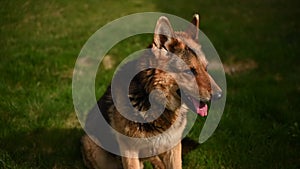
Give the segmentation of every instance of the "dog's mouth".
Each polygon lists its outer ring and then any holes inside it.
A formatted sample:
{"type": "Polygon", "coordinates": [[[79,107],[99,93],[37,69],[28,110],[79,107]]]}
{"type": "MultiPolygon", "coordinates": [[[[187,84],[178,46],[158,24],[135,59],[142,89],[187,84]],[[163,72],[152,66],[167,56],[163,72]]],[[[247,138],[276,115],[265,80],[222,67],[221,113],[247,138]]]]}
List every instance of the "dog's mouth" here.
{"type": "Polygon", "coordinates": [[[181,97],[183,101],[188,107],[189,108],[196,113],[202,116],[202,117],[207,116],[208,112],[208,107],[206,103],[200,100],[195,98],[192,96],[185,94],[187,93],[182,92],[182,95],[180,91],[181,90],[177,90],[177,94],[181,97]]]}

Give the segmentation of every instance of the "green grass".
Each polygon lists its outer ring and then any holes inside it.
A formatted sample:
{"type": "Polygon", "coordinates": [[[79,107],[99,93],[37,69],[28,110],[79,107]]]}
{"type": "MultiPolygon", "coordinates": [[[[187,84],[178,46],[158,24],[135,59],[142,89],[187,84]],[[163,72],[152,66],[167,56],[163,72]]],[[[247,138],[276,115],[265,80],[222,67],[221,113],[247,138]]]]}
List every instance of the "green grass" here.
{"type": "MultiPolygon", "coordinates": [[[[296,0],[252,0],[236,1],[208,0],[199,2],[175,0],[171,2],[157,0],[150,2],[120,0],[116,1],[41,1],[1,0],[0,5],[0,50],[1,54],[0,61],[0,168],[84,168],[79,150],[79,139],[83,132],[76,118],[72,102],[72,73],[74,65],[81,48],[87,39],[98,29],[110,21],[122,16],[136,12],[157,11],[174,14],[189,20],[195,11],[202,15],[201,26],[203,31],[210,39],[218,51],[223,63],[246,62],[250,59],[257,63],[257,68],[227,76],[228,95],[225,111],[219,126],[213,136],[198,148],[183,158],[184,169],[213,168],[300,168],[300,111],[299,107],[300,99],[300,72],[299,45],[300,40],[299,7],[300,3],[296,0]]],[[[137,37],[129,40],[134,43],[121,43],[109,53],[115,57],[118,56],[117,63],[128,54],[148,45],[149,41],[137,37]]],[[[111,71],[100,72],[96,84],[96,93],[99,97],[110,80],[111,71]]],[[[197,132],[204,120],[198,119],[198,124],[194,127],[190,137],[197,139],[197,132]]]]}

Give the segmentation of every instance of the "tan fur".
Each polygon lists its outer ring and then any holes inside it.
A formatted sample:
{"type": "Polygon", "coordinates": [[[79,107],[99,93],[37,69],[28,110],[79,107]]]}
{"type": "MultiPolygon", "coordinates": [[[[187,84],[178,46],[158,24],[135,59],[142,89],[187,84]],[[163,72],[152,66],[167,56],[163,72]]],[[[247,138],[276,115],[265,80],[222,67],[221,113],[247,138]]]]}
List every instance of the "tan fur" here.
{"type": "Polygon", "coordinates": [[[82,152],[85,165],[90,169],[99,169],[103,168],[112,169],[120,169],[122,168],[122,164],[119,157],[114,155],[110,154],[97,145],[94,141],[89,138],[90,137],[86,135],[84,136],[83,136],[81,140],[82,146],[82,152]]]}
{"type": "MultiPolygon", "coordinates": [[[[82,141],[82,152],[86,166],[92,169],[105,169],[110,168],[117,169],[121,168],[128,169],[143,169],[143,161],[150,161],[155,169],[182,169],[182,145],[180,141],[187,122],[187,106],[181,102],[181,95],[177,92],[182,89],[186,94],[202,102],[206,102],[210,100],[215,92],[220,92],[220,89],[208,73],[206,68],[208,63],[201,49],[201,46],[197,43],[198,37],[198,29],[191,27],[185,32],[174,32],[167,18],[161,17],[158,21],[155,30],[153,43],[150,48],[152,53],[145,53],[140,59],[129,64],[145,69],[139,73],[133,79],[129,88],[129,96],[131,103],[138,111],[132,111],[125,102],[127,94],[122,86],[116,89],[117,97],[116,101],[121,109],[116,108],[111,98],[111,88],[109,87],[106,92],[98,102],[98,106],[102,114],[114,129],[118,132],[129,137],[140,138],[151,138],[159,135],[158,140],[149,140],[149,144],[155,144],[151,149],[142,147],[136,148],[136,143],[123,140],[122,137],[111,135],[116,141],[120,149],[126,156],[119,157],[108,152],[99,147],[101,144],[98,139],[93,137],[93,133],[89,132],[90,136],[83,136],[82,141]],[[155,107],[149,112],[150,104],[148,98],[153,90],[158,92],[150,95],[158,105],[165,105],[165,109],[162,114],[158,114],[158,108],[155,107]],[[139,155],[146,151],[164,152],[160,154],[152,157],[139,159],[139,155]],[[120,112],[135,116],[132,117],[142,118],[149,123],[144,124],[134,120],[130,120],[124,117],[120,112]],[[173,149],[167,150],[168,145],[174,145],[173,149]],[[149,67],[154,67],[159,69],[146,69],[149,67]],[[189,69],[193,74],[189,74],[189,69]],[[191,83],[194,79],[196,83],[191,83]],[[169,70],[168,72],[162,70],[169,70]]],[[[192,22],[194,25],[199,26],[199,16],[195,15],[192,22]]],[[[87,118],[87,123],[94,120],[93,114],[87,118]]],[[[117,78],[117,84],[122,84],[122,78],[117,78]]],[[[85,128],[89,131],[89,125],[85,128]]]]}

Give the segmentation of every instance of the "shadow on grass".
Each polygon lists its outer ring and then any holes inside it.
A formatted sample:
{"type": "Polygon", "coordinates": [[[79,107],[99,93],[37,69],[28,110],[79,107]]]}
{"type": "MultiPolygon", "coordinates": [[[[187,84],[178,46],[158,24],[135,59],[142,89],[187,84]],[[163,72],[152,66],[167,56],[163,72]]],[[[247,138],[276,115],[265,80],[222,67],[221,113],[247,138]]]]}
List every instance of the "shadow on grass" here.
{"type": "MultiPolygon", "coordinates": [[[[83,134],[83,131],[78,129],[38,129],[32,132],[22,133],[15,133],[1,140],[0,161],[0,168],[67,168],[85,168],[83,164],[80,149],[80,139],[83,134]]],[[[183,154],[186,154],[194,149],[200,145],[196,142],[187,138],[183,140],[184,149],[183,147],[183,154]]]]}
{"type": "Polygon", "coordinates": [[[17,168],[21,167],[24,168],[25,166],[29,168],[83,168],[83,165],[80,153],[80,138],[83,134],[83,131],[78,129],[37,129],[33,131],[25,133],[13,133],[7,137],[1,139],[0,148],[1,146],[0,168],[17,168]]]}

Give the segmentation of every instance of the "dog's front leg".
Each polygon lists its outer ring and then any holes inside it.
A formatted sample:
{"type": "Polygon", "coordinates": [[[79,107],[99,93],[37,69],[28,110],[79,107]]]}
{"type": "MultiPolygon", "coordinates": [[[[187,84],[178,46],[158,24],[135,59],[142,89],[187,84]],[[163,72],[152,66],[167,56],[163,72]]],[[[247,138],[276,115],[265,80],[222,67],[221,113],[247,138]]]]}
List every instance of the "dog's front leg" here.
{"type": "Polygon", "coordinates": [[[161,156],[162,159],[164,164],[165,164],[166,169],[182,169],[182,165],[181,152],[181,143],[178,144],[172,149],[165,153],[161,156]]]}
{"type": "Polygon", "coordinates": [[[123,168],[126,169],[141,169],[140,166],[140,162],[138,158],[132,158],[122,157],[123,168]]]}

